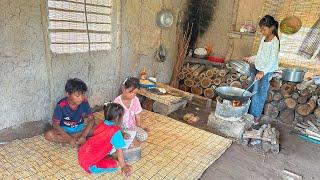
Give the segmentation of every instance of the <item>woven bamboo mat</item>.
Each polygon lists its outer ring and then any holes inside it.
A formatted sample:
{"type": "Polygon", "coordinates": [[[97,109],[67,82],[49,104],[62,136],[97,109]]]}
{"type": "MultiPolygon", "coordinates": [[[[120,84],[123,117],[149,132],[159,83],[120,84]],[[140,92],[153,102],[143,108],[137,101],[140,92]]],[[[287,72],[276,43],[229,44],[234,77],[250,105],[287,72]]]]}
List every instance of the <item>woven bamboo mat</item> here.
{"type": "MultiPolygon", "coordinates": [[[[128,179],[198,179],[207,168],[216,160],[220,157],[231,144],[231,140],[219,136],[193,127],[164,116],[147,111],[143,111],[141,116],[145,123],[150,129],[148,141],[142,145],[142,158],[140,161],[133,163],[134,172],[128,179]]],[[[4,146],[0,146],[0,177],[7,179],[125,179],[119,172],[96,175],[91,175],[83,171],[78,164],[77,157],[77,150],[67,146],[62,146],[59,144],[47,142],[43,136],[34,136],[36,137],[20,140],[16,140],[4,146]]],[[[97,118],[103,118],[102,112],[95,114],[97,118]]]]}

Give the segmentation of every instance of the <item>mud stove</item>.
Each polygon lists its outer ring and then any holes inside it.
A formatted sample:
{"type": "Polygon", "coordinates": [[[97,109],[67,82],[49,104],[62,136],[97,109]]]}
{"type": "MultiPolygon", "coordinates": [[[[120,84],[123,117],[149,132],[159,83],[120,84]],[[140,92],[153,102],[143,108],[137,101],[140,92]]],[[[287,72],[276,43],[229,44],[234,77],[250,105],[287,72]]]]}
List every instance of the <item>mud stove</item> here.
{"type": "Polygon", "coordinates": [[[209,115],[207,125],[222,134],[226,135],[226,136],[235,138],[240,139],[242,138],[242,135],[246,129],[252,125],[254,119],[252,115],[248,114],[249,107],[251,102],[250,99],[244,102],[236,101],[232,101],[218,97],[217,97],[215,110],[209,115]]]}

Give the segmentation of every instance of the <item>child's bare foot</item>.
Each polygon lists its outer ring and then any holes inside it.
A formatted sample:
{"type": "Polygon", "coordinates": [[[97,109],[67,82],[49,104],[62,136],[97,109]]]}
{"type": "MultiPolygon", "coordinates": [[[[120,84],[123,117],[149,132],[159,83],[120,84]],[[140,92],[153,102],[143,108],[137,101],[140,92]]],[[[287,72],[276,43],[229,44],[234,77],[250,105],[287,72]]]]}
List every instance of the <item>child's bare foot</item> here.
{"type": "Polygon", "coordinates": [[[121,173],[126,176],[128,176],[132,174],[133,170],[132,166],[126,164],[125,166],[121,168],[121,173]]]}

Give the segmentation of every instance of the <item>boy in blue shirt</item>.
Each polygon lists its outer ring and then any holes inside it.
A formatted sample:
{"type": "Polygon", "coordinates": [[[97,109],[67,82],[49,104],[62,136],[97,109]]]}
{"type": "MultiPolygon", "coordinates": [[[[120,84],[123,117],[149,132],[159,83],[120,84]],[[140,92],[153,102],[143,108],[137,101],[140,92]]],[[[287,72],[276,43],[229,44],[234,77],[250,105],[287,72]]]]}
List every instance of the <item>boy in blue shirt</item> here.
{"type": "Polygon", "coordinates": [[[87,88],[86,84],[80,79],[75,78],[68,80],[65,86],[66,96],[58,102],[55,108],[52,120],[53,129],[50,130],[45,133],[45,139],[52,142],[69,143],[73,147],[76,145],[80,145],[86,142],[86,139],[94,124],[94,118],[90,108],[89,104],[85,95],[87,88]]]}

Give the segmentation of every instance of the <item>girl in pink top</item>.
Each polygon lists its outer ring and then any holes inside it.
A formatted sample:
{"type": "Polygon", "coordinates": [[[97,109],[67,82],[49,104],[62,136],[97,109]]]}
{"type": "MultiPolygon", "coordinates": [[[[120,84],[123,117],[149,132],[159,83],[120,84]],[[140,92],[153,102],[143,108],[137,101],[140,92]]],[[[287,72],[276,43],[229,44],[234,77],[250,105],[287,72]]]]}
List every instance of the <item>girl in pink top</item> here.
{"type": "MultiPolygon", "coordinates": [[[[137,132],[137,138],[138,140],[142,141],[145,140],[147,135],[145,126],[144,128],[143,126],[139,115],[142,111],[142,108],[139,100],[137,96],[136,95],[138,92],[140,87],[139,84],[139,79],[134,77],[130,77],[126,78],[122,85],[121,90],[122,93],[117,97],[115,98],[114,102],[119,104],[123,106],[125,110],[122,123],[122,127],[124,131],[129,130],[136,130],[137,132]],[[141,138],[139,139],[139,137],[143,137],[141,138]]],[[[123,137],[127,138],[127,134],[125,132],[123,137]]]]}

